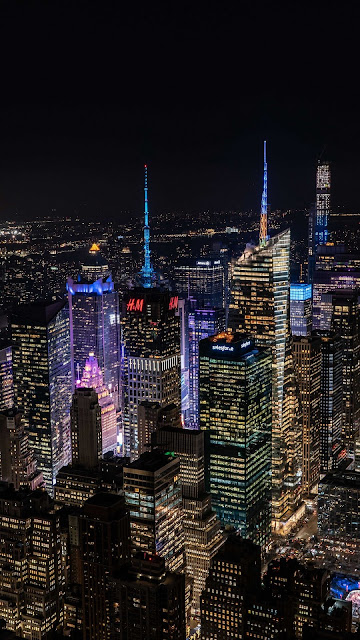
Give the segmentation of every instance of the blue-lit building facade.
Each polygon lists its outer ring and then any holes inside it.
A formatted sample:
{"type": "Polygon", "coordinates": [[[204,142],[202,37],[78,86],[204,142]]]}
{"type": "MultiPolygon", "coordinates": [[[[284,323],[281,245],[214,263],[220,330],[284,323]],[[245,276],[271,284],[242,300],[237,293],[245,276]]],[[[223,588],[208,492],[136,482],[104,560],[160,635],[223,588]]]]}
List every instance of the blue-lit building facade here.
{"type": "Polygon", "coordinates": [[[70,408],[72,396],[70,333],[69,309],[67,302],[61,301],[47,305],[43,303],[21,306],[13,315],[11,327],[13,354],[14,395],[17,407],[23,412],[24,423],[28,430],[30,446],[38,463],[38,468],[42,471],[46,489],[52,495],[56,476],[59,470],[71,462],[70,408]]]}
{"type": "Polygon", "coordinates": [[[117,410],[119,409],[120,361],[120,327],[118,294],[115,290],[111,275],[107,275],[106,280],[101,277],[91,282],[80,276],[76,283],[71,277],[67,282],[70,318],[70,329],[73,370],[72,374],[74,387],[75,379],[80,379],[90,352],[94,354],[103,373],[105,385],[110,391],[117,410]]]}
{"type": "Polygon", "coordinates": [[[225,330],[225,309],[198,309],[190,310],[188,314],[188,337],[189,359],[189,428],[199,428],[199,342],[204,339],[217,334],[225,330]]]}
{"type": "Polygon", "coordinates": [[[306,336],[310,335],[312,327],[312,285],[303,283],[292,283],[290,286],[290,321],[291,331],[294,336],[306,336]]]}
{"type": "Polygon", "coordinates": [[[231,334],[223,333],[200,341],[200,428],[205,431],[207,466],[207,489],[212,495],[213,506],[223,526],[230,525],[240,532],[242,536],[263,546],[267,543],[271,530],[271,438],[272,416],[271,402],[272,384],[272,355],[270,349],[256,348],[253,340],[244,334],[231,334]]]}

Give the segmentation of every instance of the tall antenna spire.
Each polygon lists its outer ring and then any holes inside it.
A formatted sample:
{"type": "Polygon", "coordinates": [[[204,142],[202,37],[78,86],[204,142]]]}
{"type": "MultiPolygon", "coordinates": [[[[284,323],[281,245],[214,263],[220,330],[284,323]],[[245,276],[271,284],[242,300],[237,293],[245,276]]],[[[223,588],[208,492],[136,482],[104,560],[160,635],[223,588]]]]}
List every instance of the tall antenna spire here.
{"type": "Polygon", "coordinates": [[[260,246],[264,245],[268,239],[267,226],[267,211],[268,207],[267,198],[267,171],[266,148],[266,141],[264,141],[264,169],[263,188],[261,204],[260,227],[259,242],[260,246]]]}
{"type": "Polygon", "coordinates": [[[147,169],[147,165],[144,165],[144,173],[145,171],[144,180],[144,219],[144,264],[142,268],[141,275],[142,273],[143,286],[146,288],[152,288],[153,270],[150,258],[150,228],[149,223],[148,200],[148,186],[147,169]]]}

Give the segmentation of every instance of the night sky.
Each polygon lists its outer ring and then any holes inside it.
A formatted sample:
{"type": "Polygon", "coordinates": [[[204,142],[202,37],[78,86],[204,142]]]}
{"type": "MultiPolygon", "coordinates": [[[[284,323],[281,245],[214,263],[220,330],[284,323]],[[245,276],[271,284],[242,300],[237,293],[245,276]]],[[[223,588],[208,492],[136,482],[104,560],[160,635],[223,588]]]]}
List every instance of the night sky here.
{"type": "Polygon", "coordinates": [[[55,207],[61,214],[104,215],[125,222],[128,211],[142,214],[142,175],[144,161],[149,165],[151,211],[242,210],[259,207],[262,184],[262,139],[268,140],[269,198],[272,208],[304,208],[314,199],[314,173],[319,155],[333,162],[334,190],[333,205],[360,212],[360,71],[359,10],[356,2],[218,2],[95,2],[46,0],[39,2],[14,0],[0,4],[1,91],[0,96],[0,217],[43,215],[55,207]]]}

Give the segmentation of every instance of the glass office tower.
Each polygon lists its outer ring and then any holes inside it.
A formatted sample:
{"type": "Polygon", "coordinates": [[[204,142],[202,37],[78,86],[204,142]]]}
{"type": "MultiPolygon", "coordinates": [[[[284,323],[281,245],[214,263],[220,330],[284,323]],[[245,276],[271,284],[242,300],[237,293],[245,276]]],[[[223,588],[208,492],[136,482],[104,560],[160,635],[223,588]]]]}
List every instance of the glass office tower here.
{"type": "Polygon", "coordinates": [[[271,347],[273,355],[273,372],[272,393],[273,407],[272,430],[272,488],[273,522],[275,530],[287,525],[299,506],[301,497],[301,418],[291,342],[289,303],[290,243],[290,230],[288,229],[267,241],[263,246],[247,246],[242,256],[233,263],[232,270],[229,316],[229,326],[232,331],[244,332],[254,338],[256,346],[271,347]]]}
{"type": "Polygon", "coordinates": [[[174,272],[175,287],[180,296],[186,298],[192,298],[196,300],[198,308],[225,308],[226,304],[226,272],[224,265],[220,259],[213,259],[209,257],[199,259],[190,261],[186,264],[179,265],[175,267],[174,272]]]}
{"type": "Polygon", "coordinates": [[[297,377],[302,408],[302,484],[305,495],[309,496],[313,490],[316,490],[320,474],[320,430],[321,426],[320,411],[321,367],[321,339],[315,336],[295,336],[293,344],[297,377]]]}
{"type": "Polygon", "coordinates": [[[13,369],[15,402],[24,415],[24,422],[29,432],[29,444],[37,461],[39,470],[42,471],[46,489],[52,495],[56,476],[59,469],[71,462],[70,409],[72,397],[70,339],[69,307],[65,301],[50,304],[42,303],[21,306],[14,312],[11,327],[13,351],[13,369]]]}
{"type": "Polygon", "coordinates": [[[332,329],[342,337],[343,353],[342,363],[343,369],[343,377],[342,381],[343,399],[342,434],[344,443],[345,443],[349,452],[354,453],[355,442],[359,435],[360,421],[360,331],[359,298],[358,292],[351,291],[349,292],[342,291],[332,296],[333,311],[332,316],[332,329]]]}
{"type": "Polygon", "coordinates": [[[272,418],[271,397],[272,375],[272,355],[270,349],[255,348],[253,340],[243,334],[222,334],[200,341],[200,428],[204,430],[207,444],[207,490],[211,493],[213,506],[223,526],[230,525],[240,532],[242,536],[260,545],[265,545],[269,538],[271,530],[271,426],[272,418]]]}
{"type": "Polygon", "coordinates": [[[320,458],[321,472],[324,473],[336,468],[339,462],[346,454],[342,439],[343,373],[342,367],[343,351],[343,342],[340,336],[333,332],[319,331],[313,333],[321,339],[321,379],[320,402],[320,458]]]}
{"type": "Polygon", "coordinates": [[[198,370],[199,366],[198,353],[198,341],[226,329],[228,298],[228,272],[227,253],[219,252],[216,257],[211,256],[185,261],[175,267],[174,272],[175,287],[182,300],[183,307],[180,314],[181,326],[181,351],[182,397],[181,407],[185,426],[189,428],[198,428],[198,370]]]}

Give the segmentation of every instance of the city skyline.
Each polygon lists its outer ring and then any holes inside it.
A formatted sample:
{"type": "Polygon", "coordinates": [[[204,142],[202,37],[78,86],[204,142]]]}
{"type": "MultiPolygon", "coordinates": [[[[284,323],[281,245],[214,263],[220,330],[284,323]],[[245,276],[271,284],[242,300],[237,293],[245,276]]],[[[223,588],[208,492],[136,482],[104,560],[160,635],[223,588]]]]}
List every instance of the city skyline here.
{"type": "Polygon", "coordinates": [[[349,3],[270,3],[259,0],[237,3],[111,3],[89,0],[66,3],[0,2],[0,50],[4,52],[0,129],[0,640],[356,640],[360,638],[360,233],[358,89],[357,76],[359,11],[349,3]]]}

